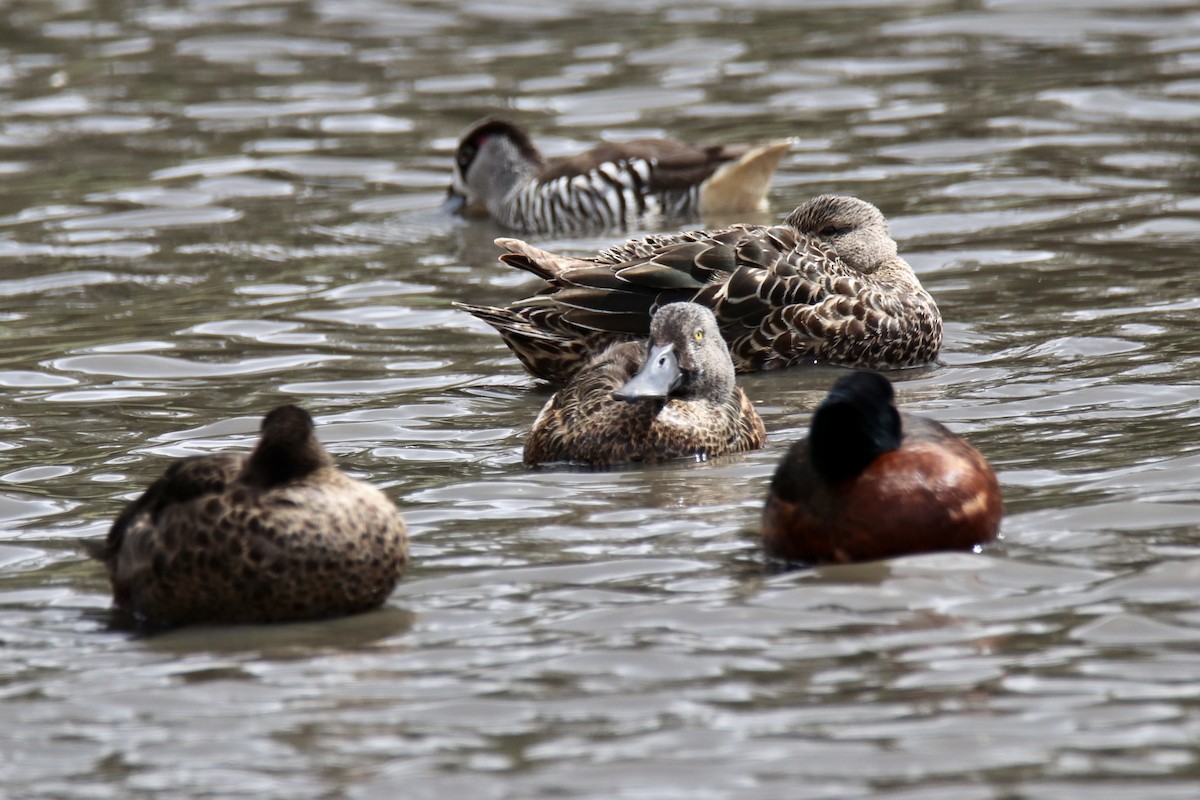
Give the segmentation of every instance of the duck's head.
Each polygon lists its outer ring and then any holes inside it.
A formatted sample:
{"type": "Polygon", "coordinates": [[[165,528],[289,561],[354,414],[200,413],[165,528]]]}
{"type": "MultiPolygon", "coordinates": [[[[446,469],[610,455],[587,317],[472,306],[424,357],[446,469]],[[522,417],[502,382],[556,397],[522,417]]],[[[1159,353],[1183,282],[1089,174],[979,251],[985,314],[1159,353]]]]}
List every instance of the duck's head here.
{"type": "Polygon", "coordinates": [[[452,179],[443,208],[450,212],[486,215],[491,204],[502,202],[516,183],[529,177],[541,167],[545,161],[527,134],[516,125],[504,119],[492,117],[475,122],[461,135],[455,152],[452,179]]]}
{"type": "Polygon", "coordinates": [[[856,197],[836,195],[821,195],[811,199],[795,209],[784,222],[801,233],[825,241],[835,249],[839,257],[847,264],[864,273],[874,272],[883,263],[897,257],[897,244],[891,237],[886,219],[877,207],[856,197]]]}
{"type": "Polygon", "coordinates": [[[692,303],[674,303],[663,306],[656,311],[652,319],[646,359],[636,374],[614,394],[614,398],[631,402],[648,399],[664,400],[668,398],[725,400],[733,393],[735,386],[735,371],[729,351],[712,311],[706,307],[692,303]]]}
{"type": "Polygon", "coordinates": [[[900,415],[894,404],[894,390],[889,380],[878,373],[866,371],[856,371],[841,377],[813,414],[809,439],[809,454],[813,467],[822,478],[831,483],[843,481],[859,474],[880,455],[898,449],[901,443],[902,431],[900,415]]]}
{"type": "Polygon", "coordinates": [[[306,476],[320,468],[332,464],[332,459],[316,437],[311,416],[304,410],[297,406],[289,404],[275,408],[265,416],[262,423],[259,442],[251,453],[246,469],[248,478],[253,482],[263,486],[271,486],[306,476]]]}

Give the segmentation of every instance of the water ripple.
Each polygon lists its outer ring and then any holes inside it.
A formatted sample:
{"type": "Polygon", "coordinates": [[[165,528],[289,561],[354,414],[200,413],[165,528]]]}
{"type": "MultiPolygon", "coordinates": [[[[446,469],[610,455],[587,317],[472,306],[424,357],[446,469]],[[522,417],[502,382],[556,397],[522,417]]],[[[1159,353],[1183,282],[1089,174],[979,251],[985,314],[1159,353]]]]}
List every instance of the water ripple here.
{"type": "Polygon", "coordinates": [[[300,354],[284,356],[253,358],[216,363],[201,362],[188,359],[145,354],[102,354],[74,356],[53,360],[50,365],[55,369],[66,372],[77,372],[90,375],[113,376],[128,378],[154,378],[171,379],[216,376],[258,375],[320,364],[346,357],[326,354],[300,354]]]}
{"type": "MultiPolygon", "coordinates": [[[[653,797],[950,800],[1194,797],[1200,508],[1194,248],[1200,211],[1194,176],[1200,57],[1194,0],[975,3],[747,0],[403,4],[382,0],[300,0],[148,5],[78,2],[22,5],[6,17],[0,172],[8,177],[0,219],[0,316],[6,336],[0,398],[0,692],[8,718],[0,794],[33,798],[238,795],[293,797],[653,797]],[[840,371],[821,366],[740,377],[770,431],[763,451],[703,463],[602,471],[523,468],[521,439],[548,395],[486,325],[450,309],[450,300],[503,304],[537,290],[533,277],[497,263],[498,226],[441,212],[459,131],[490,112],[513,116],[551,157],[571,155],[597,141],[668,135],[695,142],[795,141],[772,183],[769,211],[704,223],[773,222],[814,193],[854,193],[876,203],[944,316],[946,341],[938,364],[892,375],[901,404],[964,433],[996,465],[1007,504],[1001,539],[973,552],[784,571],[763,561],[757,529],[770,476],[840,371]],[[338,464],[394,498],[412,529],[412,570],[378,613],[288,626],[198,627],[146,638],[108,629],[109,586],[102,568],[80,552],[173,458],[253,447],[264,410],[300,401],[338,464]]],[[[536,240],[537,245],[587,255],[623,237],[612,232],[536,240]]]]}

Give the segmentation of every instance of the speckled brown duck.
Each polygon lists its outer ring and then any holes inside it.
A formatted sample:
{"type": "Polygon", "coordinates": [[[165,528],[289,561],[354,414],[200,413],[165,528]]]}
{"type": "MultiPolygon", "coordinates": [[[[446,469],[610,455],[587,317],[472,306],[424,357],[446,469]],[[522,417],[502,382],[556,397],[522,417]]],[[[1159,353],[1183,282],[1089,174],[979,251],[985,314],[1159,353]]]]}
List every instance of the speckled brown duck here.
{"type": "Polygon", "coordinates": [[[670,139],[654,138],[603,144],[573,157],[547,161],[525,131],[508,120],[488,117],[473,124],[459,137],[446,208],[493,218],[498,224],[518,232],[548,234],[620,228],[658,218],[689,219],[705,214],[736,213],[763,209],[770,181],[790,142],[782,141],[759,145],[691,145],[670,139]]]}
{"type": "Polygon", "coordinates": [[[897,410],[891,383],[877,372],[855,372],[841,377],[814,413],[809,436],[793,445],[780,463],[771,484],[762,520],[764,547],[771,556],[807,563],[846,563],[943,550],[969,550],[996,537],[1002,518],[1002,497],[997,477],[985,458],[968,443],[934,420],[897,410]]]}
{"type": "Polygon", "coordinates": [[[908,263],[900,257],[883,215],[874,205],[854,197],[823,195],[807,201],[776,226],[738,225],[718,231],[689,231],[630,240],[589,258],[559,256],[514,239],[498,239],[503,262],[535,274],[547,283],[540,292],[503,308],[456,303],[495,328],[532,375],[560,384],[590,357],[612,343],[645,337],[654,310],[670,302],[692,301],[712,309],[739,373],[817,362],[886,370],[930,363],[939,355],[943,334],[941,312],[908,263]]]}
{"type": "Polygon", "coordinates": [[[653,317],[648,342],[618,342],[597,355],[545,404],[525,442],[524,460],[529,466],[553,461],[606,466],[631,462],[651,463],[684,458],[701,459],[761,448],[766,438],[763,422],[742,390],[736,386],[733,365],[711,310],[692,303],[676,303],[661,307],[653,317]]]}
{"type": "Polygon", "coordinates": [[[146,626],[158,626],[205,622],[271,622],[348,614],[378,606],[387,598],[401,576],[407,560],[407,528],[398,510],[378,489],[342,474],[315,436],[311,417],[299,407],[286,404],[265,415],[259,441],[251,453],[221,453],[178,460],[118,516],[103,543],[91,543],[91,554],[106,564],[112,585],[115,606],[146,626]]]}

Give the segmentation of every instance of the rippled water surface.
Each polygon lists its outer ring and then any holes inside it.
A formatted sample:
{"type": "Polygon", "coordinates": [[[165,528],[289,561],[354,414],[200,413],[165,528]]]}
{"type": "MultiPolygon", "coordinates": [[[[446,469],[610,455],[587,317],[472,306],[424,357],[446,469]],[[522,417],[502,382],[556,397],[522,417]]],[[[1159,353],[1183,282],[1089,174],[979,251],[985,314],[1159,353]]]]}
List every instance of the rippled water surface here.
{"type": "MultiPolygon", "coordinates": [[[[563,798],[1195,798],[1200,784],[1200,449],[1196,446],[1200,289],[1200,5],[1188,2],[676,2],[391,3],[380,0],[169,2],[0,2],[0,629],[0,794],[14,797],[563,798]],[[769,474],[837,373],[821,367],[744,378],[772,434],[765,451],[703,464],[601,473],[523,469],[521,437],[545,397],[489,328],[449,308],[451,299],[502,304],[534,285],[496,262],[495,227],[446,218],[439,210],[457,132],[477,117],[500,109],[527,125],[551,154],[570,153],[597,139],[666,133],[699,142],[797,138],[771,192],[774,216],[823,191],[857,194],[879,205],[948,323],[941,363],[895,376],[902,402],[963,432],[996,464],[1006,495],[1003,540],[983,551],[778,574],[765,566],[755,526],[769,474]],[[172,457],[250,445],[262,412],[286,400],[305,404],[342,465],[384,487],[413,529],[415,565],[383,610],[349,619],[269,628],[189,629],[144,639],[108,627],[106,578],[80,551],[172,457]]],[[[614,236],[538,242],[583,254],[614,241],[614,236]]]]}

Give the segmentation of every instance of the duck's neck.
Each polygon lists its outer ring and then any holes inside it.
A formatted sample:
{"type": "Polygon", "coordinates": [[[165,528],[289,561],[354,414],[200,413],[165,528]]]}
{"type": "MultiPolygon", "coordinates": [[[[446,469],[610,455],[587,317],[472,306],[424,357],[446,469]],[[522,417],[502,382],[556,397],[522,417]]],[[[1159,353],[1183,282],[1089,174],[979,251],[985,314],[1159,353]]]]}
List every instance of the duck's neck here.
{"type": "Polygon", "coordinates": [[[247,463],[242,477],[249,482],[264,488],[303,478],[333,463],[329,455],[315,438],[310,436],[307,440],[300,443],[293,441],[282,441],[265,438],[256,446],[247,463]]]}

